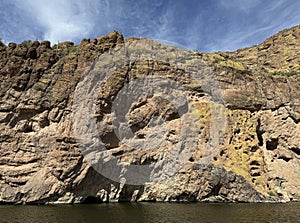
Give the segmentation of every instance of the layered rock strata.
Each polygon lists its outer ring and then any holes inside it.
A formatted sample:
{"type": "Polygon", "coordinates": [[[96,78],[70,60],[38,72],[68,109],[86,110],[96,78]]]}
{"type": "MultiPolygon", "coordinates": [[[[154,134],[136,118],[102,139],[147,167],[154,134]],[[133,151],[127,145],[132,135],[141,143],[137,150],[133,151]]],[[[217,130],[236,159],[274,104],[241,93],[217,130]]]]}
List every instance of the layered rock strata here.
{"type": "Polygon", "coordinates": [[[300,26],[279,33],[257,46],[232,52],[206,54],[192,51],[187,51],[163,45],[152,40],[132,38],[125,40],[121,34],[114,32],[94,40],[84,39],[78,47],[69,41],[51,46],[50,42],[26,41],[21,44],[0,45],[0,203],[71,203],[125,201],[204,201],[253,202],[298,200],[300,195],[300,140],[300,110],[299,103],[300,97],[299,72],[300,26]]]}

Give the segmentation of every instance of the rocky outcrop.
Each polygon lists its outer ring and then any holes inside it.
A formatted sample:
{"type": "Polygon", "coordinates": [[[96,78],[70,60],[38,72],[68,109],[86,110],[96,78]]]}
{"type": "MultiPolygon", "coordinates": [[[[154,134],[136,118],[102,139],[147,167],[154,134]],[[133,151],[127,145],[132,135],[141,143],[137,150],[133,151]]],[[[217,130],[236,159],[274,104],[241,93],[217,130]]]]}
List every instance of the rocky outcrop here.
{"type": "Polygon", "coordinates": [[[131,38],[126,40],[117,31],[94,40],[84,39],[78,47],[69,41],[52,46],[49,42],[28,41],[21,44],[0,45],[0,203],[70,203],[124,201],[195,201],[250,202],[299,200],[300,179],[298,168],[300,164],[299,122],[300,118],[299,53],[299,26],[279,33],[257,46],[232,52],[208,54],[183,50],[163,45],[152,40],[131,38]]]}

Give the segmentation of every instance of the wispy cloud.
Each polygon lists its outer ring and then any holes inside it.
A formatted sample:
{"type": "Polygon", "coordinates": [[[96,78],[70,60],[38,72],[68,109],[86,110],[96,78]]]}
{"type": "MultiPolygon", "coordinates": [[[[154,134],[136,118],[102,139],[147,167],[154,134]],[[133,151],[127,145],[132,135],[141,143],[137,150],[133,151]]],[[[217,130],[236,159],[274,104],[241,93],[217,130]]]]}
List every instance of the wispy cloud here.
{"type": "Polygon", "coordinates": [[[88,0],[90,1],[64,0],[53,0],[49,1],[31,0],[14,0],[16,7],[23,9],[27,14],[34,18],[36,22],[39,26],[43,28],[43,38],[48,39],[54,42],[61,40],[72,39],[77,38],[81,36],[89,36],[95,23],[93,15],[100,18],[105,16],[106,10],[109,6],[108,2],[104,1],[88,0]]]}
{"type": "Polygon", "coordinates": [[[38,38],[51,40],[53,42],[70,40],[78,43],[83,38],[94,38],[114,30],[119,30],[127,37],[133,36],[157,39],[190,49],[197,49],[201,51],[229,51],[259,43],[272,34],[280,30],[300,23],[300,1],[288,0],[280,0],[276,1],[270,0],[191,0],[155,0],[151,1],[145,0],[55,0],[48,1],[36,0],[0,0],[0,38],[7,42],[38,38]]]}
{"type": "MultiPolygon", "coordinates": [[[[285,28],[291,27],[300,23],[300,1],[292,1],[280,0],[275,2],[265,0],[267,1],[262,1],[258,5],[258,1],[248,9],[248,15],[238,14],[236,11],[237,18],[232,22],[226,25],[228,30],[224,29],[223,34],[216,37],[212,42],[207,44],[206,47],[207,51],[232,51],[242,47],[248,47],[260,43],[272,35],[285,28]],[[247,22],[243,23],[242,21],[246,18],[247,22]]],[[[231,16],[235,17],[233,12],[231,16]]],[[[225,5],[225,0],[220,1],[224,1],[225,5]]]]}
{"type": "Polygon", "coordinates": [[[237,9],[242,10],[246,12],[253,8],[263,1],[265,0],[219,0],[220,3],[223,7],[233,9],[237,9]]]}

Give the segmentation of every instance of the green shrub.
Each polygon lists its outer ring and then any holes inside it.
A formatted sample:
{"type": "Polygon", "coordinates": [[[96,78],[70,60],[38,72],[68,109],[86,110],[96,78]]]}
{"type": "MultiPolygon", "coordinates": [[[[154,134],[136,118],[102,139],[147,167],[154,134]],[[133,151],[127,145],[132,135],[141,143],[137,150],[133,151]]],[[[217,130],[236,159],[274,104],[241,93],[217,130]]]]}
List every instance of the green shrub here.
{"type": "Polygon", "coordinates": [[[22,42],[21,45],[27,49],[30,47],[32,41],[30,40],[26,40],[22,42]]]}

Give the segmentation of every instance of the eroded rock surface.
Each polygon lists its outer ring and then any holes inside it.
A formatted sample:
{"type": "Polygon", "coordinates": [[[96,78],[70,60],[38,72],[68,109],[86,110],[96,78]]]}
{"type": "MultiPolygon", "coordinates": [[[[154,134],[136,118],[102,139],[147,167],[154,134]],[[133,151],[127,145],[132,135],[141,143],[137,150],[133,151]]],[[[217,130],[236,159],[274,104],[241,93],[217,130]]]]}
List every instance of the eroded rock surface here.
{"type": "Polygon", "coordinates": [[[126,201],[227,201],[250,202],[298,200],[300,195],[300,158],[300,116],[299,53],[300,45],[299,26],[281,32],[260,45],[230,53],[204,54],[165,46],[150,40],[133,38],[126,40],[117,31],[94,40],[85,39],[76,47],[71,41],[52,46],[48,41],[40,42],[36,41],[19,44],[0,45],[0,203],[60,203],[126,201]]]}

